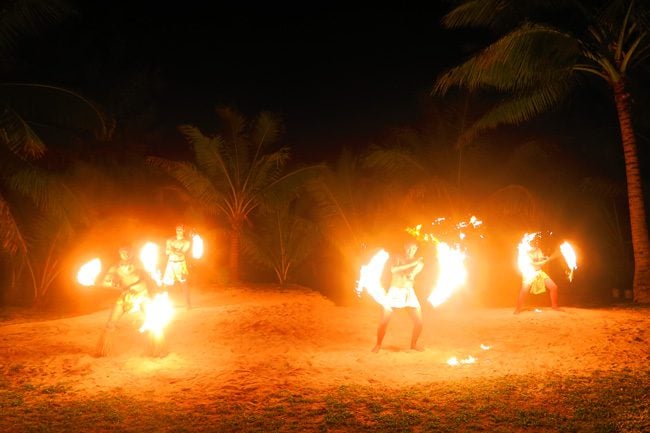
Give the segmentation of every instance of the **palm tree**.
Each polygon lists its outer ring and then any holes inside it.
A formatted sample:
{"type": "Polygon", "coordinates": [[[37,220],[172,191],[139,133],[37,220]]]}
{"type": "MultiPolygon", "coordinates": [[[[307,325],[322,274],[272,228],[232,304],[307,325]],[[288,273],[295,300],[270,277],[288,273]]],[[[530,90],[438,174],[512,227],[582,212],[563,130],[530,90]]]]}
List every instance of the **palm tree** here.
{"type": "MultiPolygon", "coordinates": [[[[107,138],[111,129],[107,118],[95,104],[76,92],[56,86],[38,83],[0,83],[0,249],[9,255],[13,285],[24,266],[29,270],[34,288],[34,299],[44,295],[57,273],[53,257],[54,246],[70,233],[73,220],[80,215],[72,215],[80,210],[72,192],[64,184],[62,178],[53,171],[45,159],[47,148],[43,140],[43,132],[55,130],[81,134],[92,132],[99,138],[107,138]],[[45,221],[50,230],[44,230],[49,233],[51,244],[44,249],[48,252],[40,269],[42,275],[37,277],[35,263],[27,256],[31,247],[44,239],[33,231],[29,240],[25,231],[29,227],[38,231],[45,221]],[[24,203],[25,196],[36,208],[28,210],[28,216],[18,217],[29,206],[24,203]],[[40,211],[42,220],[36,224],[33,214],[40,211]]],[[[36,34],[42,29],[59,22],[73,12],[63,1],[16,1],[4,6],[0,18],[0,54],[5,62],[18,40],[23,36],[36,34]]]]}
{"type": "Polygon", "coordinates": [[[296,268],[306,260],[311,252],[318,244],[319,231],[317,225],[311,220],[300,214],[296,208],[296,203],[283,201],[282,202],[263,209],[256,217],[256,230],[248,232],[244,237],[243,248],[244,253],[255,263],[264,268],[271,269],[274,273],[279,284],[284,285],[292,281],[296,268]]]}
{"type": "Polygon", "coordinates": [[[271,151],[266,150],[279,139],[280,121],[274,116],[263,111],[250,123],[231,107],[217,108],[217,115],[223,123],[221,133],[206,136],[197,126],[182,125],[178,128],[192,146],[195,162],[178,161],[152,156],[147,158],[148,164],[162,170],[177,180],[209,215],[224,216],[230,229],[229,276],[231,281],[240,282],[239,256],[242,232],[253,211],[268,199],[288,196],[319,169],[316,165],[285,171],[290,156],[288,147],[284,147],[271,151]]]}
{"type": "Polygon", "coordinates": [[[649,11],[647,3],[630,0],[601,1],[599,7],[591,7],[594,2],[579,1],[499,0],[473,0],[461,2],[443,18],[443,24],[449,28],[484,27],[501,30],[509,23],[515,23],[514,27],[484,49],[439,77],[434,85],[434,93],[443,94],[453,86],[460,86],[472,91],[483,90],[511,95],[487,113],[468,130],[460,142],[467,143],[480,131],[503,124],[518,124],[555,107],[567,96],[578,74],[596,77],[606,83],[613,95],[619,123],[625,163],[631,235],[635,263],[633,284],[634,300],[639,303],[650,303],[650,249],[636,139],[632,123],[630,88],[631,73],[634,67],[646,59],[650,53],[650,43],[648,36],[649,11]],[[544,22],[561,17],[573,27],[582,19],[586,25],[577,33],[563,30],[561,26],[530,22],[528,17],[539,11],[544,12],[544,22]]]}

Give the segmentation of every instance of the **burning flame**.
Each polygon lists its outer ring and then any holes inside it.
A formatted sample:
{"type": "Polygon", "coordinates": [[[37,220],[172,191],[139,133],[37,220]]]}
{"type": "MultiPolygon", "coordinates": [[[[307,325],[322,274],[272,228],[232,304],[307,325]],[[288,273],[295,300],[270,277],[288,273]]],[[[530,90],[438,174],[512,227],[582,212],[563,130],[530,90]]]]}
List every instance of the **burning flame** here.
{"type": "Polygon", "coordinates": [[[140,328],[140,332],[150,331],[155,338],[159,340],[162,338],[164,329],[171,320],[174,312],[173,306],[168,296],[167,292],[163,292],[155,295],[155,296],[147,305],[144,322],[140,328]]]}
{"type": "Polygon", "coordinates": [[[145,270],[149,273],[158,286],[162,286],[162,279],[161,272],[158,268],[159,250],[159,246],[152,242],[147,242],[142,248],[140,252],[140,259],[143,265],[145,270]]]}
{"type": "Polygon", "coordinates": [[[530,243],[536,237],[538,233],[525,233],[521,241],[518,246],[518,267],[523,277],[524,282],[528,284],[533,281],[536,275],[536,271],[533,265],[529,254],[533,249],[530,243]]]}
{"type": "Polygon", "coordinates": [[[101,272],[101,261],[99,258],[95,258],[81,266],[77,274],[77,280],[81,285],[86,286],[91,286],[95,285],[97,277],[101,272]]]}
{"type": "Polygon", "coordinates": [[[194,234],[192,237],[192,257],[196,259],[200,259],[202,257],[204,250],[204,245],[203,240],[198,234],[194,234]]]}
{"type": "Polygon", "coordinates": [[[447,362],[448,365],[452,366],[456,366],[462,364],[472,364],[476,362],[476,358],[472,357],[474,356],[469,355],[467,358],[459,360],[455,357],[451,357],[447,362]]]}
{"type": "Polygon", "coordinates": [[[568,273],[568,277],[569,281],[572,281],[573,275],[574,270],[577,269],[577,261],[576,254],[574,250],[570,244],[566,241],[560,245],[560,250],[562,254],[569,269],[568,273]]]}
{"type": "Polygon", "coordinates": [[[389,257],[389,254],[384,249],[380,249],[371,259],[369,263],[361,267],[359,281],[358,279],[356,290],[358,296],[360,296],[364,288],[373,299],[380,304],[384,305],[386,301],[385,298],[386,294],[381,282],[381,278],[385,264],[389,257]]]}
{"type": "Polygon", "coordinates": [[[458,247],[452,249],[446,242],[438,242],[436,246],[439,269],[438,281],[427,300],[435,307],[439,306],[449,298],[457,288],[461,286],[466,282],[467,272],[464,265],[465,255],[458,247]]]}

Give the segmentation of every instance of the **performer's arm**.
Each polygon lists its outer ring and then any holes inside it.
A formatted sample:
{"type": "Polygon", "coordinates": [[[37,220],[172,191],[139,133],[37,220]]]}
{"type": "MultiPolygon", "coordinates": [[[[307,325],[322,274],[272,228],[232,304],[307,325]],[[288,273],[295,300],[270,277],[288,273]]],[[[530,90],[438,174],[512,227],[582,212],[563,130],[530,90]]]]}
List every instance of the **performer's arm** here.
{"type": "Polygon", "coordinates": [[[183,254],[187,253],[190,249],[191,245],[191,243],[189,240],[185,240],[184,244],[183,242],[182,252],[183,254]]]}
{"type": "Polygon", "coordinates": [[[416,271],[416,273],[420,271],[423,266],[423,259],[424,258],[420,257],[410,262],[405,264],[393,266],[391,269],[394,273],[400,272],[404,272],[412,268],[415,268],[420,267],[420,269],[416,271]]]}

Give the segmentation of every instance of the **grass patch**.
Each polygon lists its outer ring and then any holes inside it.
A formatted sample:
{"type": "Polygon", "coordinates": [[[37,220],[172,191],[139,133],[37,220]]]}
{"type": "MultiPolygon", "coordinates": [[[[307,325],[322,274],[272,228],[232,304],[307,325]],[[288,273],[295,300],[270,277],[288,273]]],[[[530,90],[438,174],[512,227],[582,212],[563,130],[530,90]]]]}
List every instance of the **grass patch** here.
{"type": "Polygon", "coordinates": [[[75,431],[114,432],[364,432],[508,432],[516,431],[537,432],[637,432],[650,431],[650,375],[648,371],[591,375],[587,377],[545,377],[530,376],[434,383],[397,389],[373,386],[361,387],[340,387],[326,392],[307,389],[286,389],[267,396],[251,395],[249,401],[246,394],[180,395],[172,402],[162,403],[130,398],[120,394],[84,399],[77,394],[68,395],[63,387],[47,392],[37,392],[21,387],[0,390],[0,431],[24,432],[75,431]]]}

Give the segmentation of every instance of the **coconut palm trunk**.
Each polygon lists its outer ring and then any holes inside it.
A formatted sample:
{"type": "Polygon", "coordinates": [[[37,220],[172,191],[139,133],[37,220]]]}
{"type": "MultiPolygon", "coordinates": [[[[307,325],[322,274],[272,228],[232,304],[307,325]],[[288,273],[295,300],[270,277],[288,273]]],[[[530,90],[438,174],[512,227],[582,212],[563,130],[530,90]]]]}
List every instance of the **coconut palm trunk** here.
{"type": "Polygon", "coordinates": [[[632,125],[629,101],[629,95],[626,90],[624,80],[619,80],[614,86],[615,102],[620,126],[626,173],[631,231],[631,237],[635,264],[633,284],[634,301],[641,303],[650,303],[650,245],[647,226],[643,192],[636,141],[632,125]]]}
{"type": "Polygon", "coordinates": [[[240,273],[239,262],[241,238],[242,223],[233,223],[230,235],[229,267],[229,280],[234,283],[240,283],[240,273]]]}

